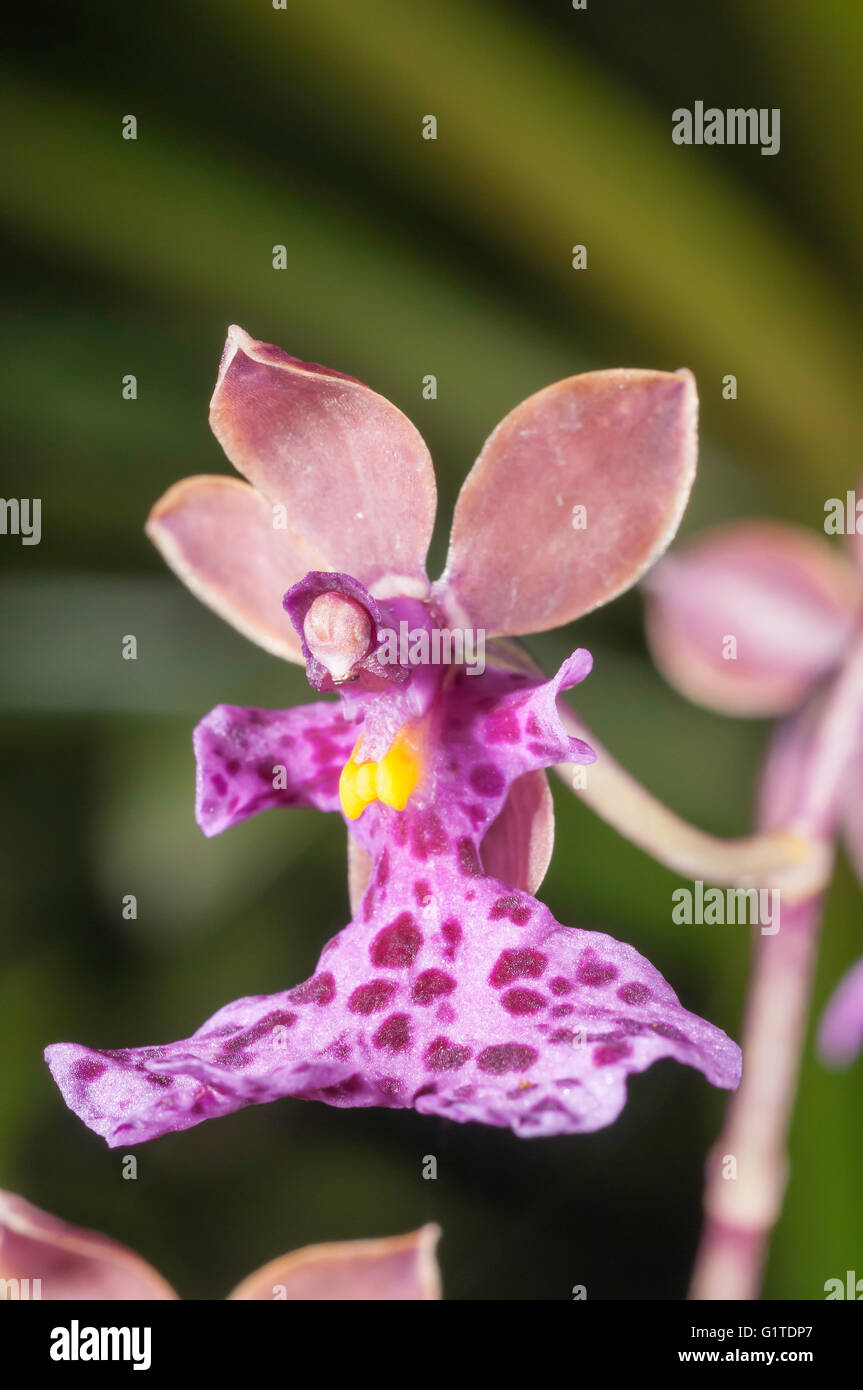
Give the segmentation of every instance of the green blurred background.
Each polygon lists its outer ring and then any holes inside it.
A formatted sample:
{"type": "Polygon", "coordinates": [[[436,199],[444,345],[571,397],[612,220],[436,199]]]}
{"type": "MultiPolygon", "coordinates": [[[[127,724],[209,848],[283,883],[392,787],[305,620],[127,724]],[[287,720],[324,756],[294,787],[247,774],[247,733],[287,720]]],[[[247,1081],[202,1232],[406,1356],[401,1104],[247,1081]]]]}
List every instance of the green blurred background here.
{"type": "MultiPolygon", "coordinates": [[[[294,1102],[256,1108],[137,1149],[138,1181],[122,1180],[122,1161],[65,1110],[40,1059],[46,1042],[70,1038],[108,1047],[182,1038],[229,998],[284,988],[310,974],[321,945],[347,918],[342,825],[310,812],[265,815],[208,844],[194,826],[191,727],[216,702],[286,705],[308,697],[303,674],[258,651],[197,604],[168,573],[141,533],[149,504],[181,475],[229,470],[207,428],[207,405],[227,324],[359,377],[398,403],[429,439],[442,491],[437,561],[457,488],[489,429],[526,394],[577,370],[615,365],[693,368],[700,385],[703,427],[700,475],[684,532],[736,515],[772,515],[821,527],[824,499],[854,485],[863,421],[854,321],[863,241],[859,147],[863,10],[851,0],[592,1],[578,13],[565,0],[293,1],[161,0],[130,8],[83,0],[71,8],[16,10],[0,107],[11,150],[1,183],[7,416],[2,494],[43,498],[42,544],[0,537],[3,751],[0,1185],[138,1247],[189,1297],[218,1297],[259,1262],[304,1242],[396,1232],[438,1219],[447,1296],[464,1299],[567,1299],[577,1283],[593,1298],[682,1298],[697,1236],[702,1163],[726,1101],[696,1073],[666,1061],[633,1082],[621,1121],[598,1135],[534,1142],[400,1112],[353,1112],[294,1102]],[[782,152],[672,145],[671,110],[694,103],[781,108],[782,152]],[[570,269],[572,244],[588,245],[588,270],[570,269]],[[722,400],[721,376],[737,374],[739,400],[722,400]],[[419,138],[423,115],[437,115],[438,141],[419,138]],[[124,374],[138,376],[138,401],[121,400],[124,374]],[[138,117],[138,141],[120,139],[125,114],[138,117]],[[126,633],[138,636],[138,661],[120,658],[126,633]],[[287,245],[288,270],[272,270],[272,246],[287,245]],[[425,1154],[438,1156],[438,1181],[420,1177],[425,1154]],[[424,374],[438,376],[438,400],[421,398],[424,374]],[[138,897],[137,921],[120,916],[126,893],[138,897]]],[[[637,595],[530,646],[550,666],[578,642],[594,649],[597,671],[578,696],[583,715],[623,761],[683,814],[719,834],[743,833],[765,725],[718,719],[687,706],[664,686],[645,654],[637,595]]],[[[676,928],[669,919],[674,880],[556,788],[559,842],[543,893],[560,920],[602,927],[635,944],[661,968],[688,1006],[738,1035],[749,949],[745,928],[676,928]]],[[[793,1181],[765,1286],[772,1297],[822,1298],[825,1279],[863,1268],[862,1071],[826,1076],[809,1053],[793,1131],[793,1181]]],[[[817,1004],[860,950],[861,892],[841,862],[827,916],[817,1004]]]]}

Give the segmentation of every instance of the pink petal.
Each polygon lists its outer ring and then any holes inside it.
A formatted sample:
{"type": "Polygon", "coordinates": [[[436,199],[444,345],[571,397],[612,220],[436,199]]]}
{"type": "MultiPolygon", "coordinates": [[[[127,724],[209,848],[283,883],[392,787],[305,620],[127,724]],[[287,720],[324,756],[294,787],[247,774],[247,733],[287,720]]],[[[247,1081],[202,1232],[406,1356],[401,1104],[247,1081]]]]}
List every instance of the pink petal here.
{"type": "Polygon", "coordinates": [[[860,959],[844,976],[829,1000],[819,1026],[817,1044],[819,1054],[826,1065],[838,1068],[846,1067],[853,1062],[863,1048],[863,959],[860,959]]]}
{"type": "Polygon", "coordinates": [[[271,503],[284,505],[290,528],[325,560],[305,568],[346,570],[381,596],[399,592],[423,596],[427,589],[424,564],[435,516],[436,494],[433,469],[428,450],[416,429],[395,406],[351,377],[293,358],[274,346],[256,341],[238,327],[230,328],[210,409],[211,426],[229,459],[271,503]]]}
{"type": "Polygon", "coordinates": [[[457,500],[446,571],[440,583],[441,599],[456,620],[488,628],[490,633],[531,633],[564,624],[629,588],[669,544],[680,522],[695,472],[697,395],[691,374],[619,369],[585,374],[564,380],[527,399],[506,417],[488,439],[457,500]],[[578,507],[586,508],[586,528],[576,529],[578,507]]]}
{"type": "Polygon", "coordinates": [[[247,637],[275,655],[302,663],[301,643],[282,605],[283,594],[309,570],[318,566],[321,559],[287,531],[275,528],[273,509],[251,486],[233,477],[202,476],[185,479],[169,489],[154,506],[147,523],[146,532],[171,567],[193,594],[247,637]]]}
{"type": "Polygon", "coordinates": [[[49,1301],[70,1300],[170,1300],[178,1298],[176,1293],[151,1266],[132,1250],[100,1234],[71,1225],[39,1209],[15,1194],[0,1190],[0,1279],[30,1281],[27,1296],[49,1301]],[[41,1280],[39,1294],[34,1291],[33,1280],[41,1280]]]}
{"type": "Polygon", "coordinates": [[[441,1229],[429,1223],[419,1230],[405,1236],[322,1244],[306,1247],[273,1260],[246,1278],[228,1297],[233,1300],[342,1301],[420,1301],[441,1299],[440,1276],[435,1253],[441,1229]]]}
{"type": "Polygon", "coordinates": [[[772,523],[743,522],[716,529],[668,557],[647,580],[647,634],[653,657],[666,678],[689,698],[714,710],[740,715],[774,715],[790,711],[802,701],[814,684],[837,664],[852,632],[860,607],[860,584],[844,557],[822,539],[801,528],[772,523]],[[729,637],[736,640],[736,657],[724,657],[729,637]]]}
{"type": "Polygon", "coordinates": [[[552,855],[554,840],[554,805],[546,774],[541,769],[524,774],[514,781],[502,810],[482,839],[482,856],[485,872],[514,888],[535,894],[544,878],[552,855]]]}

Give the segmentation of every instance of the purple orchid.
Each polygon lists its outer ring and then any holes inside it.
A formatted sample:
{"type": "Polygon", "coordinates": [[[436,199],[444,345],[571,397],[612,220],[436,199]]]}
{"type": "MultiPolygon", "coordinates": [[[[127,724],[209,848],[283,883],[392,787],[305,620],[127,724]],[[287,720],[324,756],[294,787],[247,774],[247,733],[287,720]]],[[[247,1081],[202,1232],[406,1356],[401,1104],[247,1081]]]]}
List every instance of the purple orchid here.
{"type": "Polygon", "coordinates": [[[594,751],[563,725],[557,697],[589,674],[592,658],[579,648],[548,681],[506,637],[564,623],[631,586],[670,541],[685,505],[695,465],[695,390],[689,373],[602,371],[562,381],[523,402],[493,432],[458,497],[445,576],[431,586],[423,565],[436,510],[432,464],[419,434],[395,407],[353,379],[295,359],[232,328],[211,407],[213,431],[248,483],[225,477],[186,479],[156,505],[147,530],[173,568],[198,596],[269,651],[305,663],[312,686],[339,699],[277,712],[219,706],[195,730],[198,823],[209,836],[269,807],[308,806],[343,814],[350,833],[353,921],[324,947],[315,975],[295,989],[229,1003],[182,1043],[125,1050],[99,1050],[66,1043],[47,1048],[48,1064],[70,1107],[112,1146],[139,1142],[254,1104],[290,1095],[345,1107],[383,1105],[508,1127],[527,1137],[596,1130],[614,1120],[625,1103],[627,1076],[666,1056],[698,1068],[717,1086],[733,1088],[740,1078],[740,1050],[721,1031],[686,1011],[662,976],[632,948],[603,934],[564,927],[533,896],[548,863],[554,830],[545,767],[592,764],[594,751]],[[493,637],[482,673],[461,662],[427,660],[430,642],[468,630],[493,637]]]}
{"type": "MultiPolygon", "coordinates": [[[[745,521],[716,529],[666,558],[648,579],[647,632],[654,657],[668,679],[690,698],[724,714],[781,716],[762,773],[756,819],[765,832],[780,827],[812,847],[807,875],[783,893],[781,929],[774,935],[758,934],[744,1030],[746,1073],[708,1168],[704,1231],[693,1282],[693,1298],[756,1298],[770,1232],[780,1211],[787,1174],[787,1136],[808,1019],[823,902],[840,836],[863,882],[863,824],[858,787],[863,747],[863,548],[856,533],[853,561],[801,527],[745,521]],[[722,1170],[722,1154],[733,1154],[746,1183],[727,1183],[722,1170]]],[[[838,986],[817,1032],[819,1051],[827,1065],[848,1066],[863,1045],[863,964],[860,960],[838,986]]],[[[762,884],[772,879],[762,863],[762,884]]]]}
{"type": "MultiPolygon", "coordinates": [[[[99,1233],[70,1224],[38,1208],[15,1193],[0,1191],[0,1280],[4,1281],[6,1297],[33,1298],[45,1301],[169,1301],[180,1297],[156,1269],[135,1251],[99,1233]]],[[[244,1279],[226,1296],[233,1301],[421,1301],[441,1299],[440,1275],[435,1252],[441,1229],[432,1223],[404,1236],[327,1243],[305,1247],[273,1259],[244,1279]]]]}
{"type": "MultiPolygon", "coordinates": [[[[769,715],[783,718],[762,778],[759,818],[762,825],[783,825],[822,843],[827,857],[840,836],[863,884],[863,818],[858,788],[863,746],[863,681],[861,635],[863,616],[863,545],[855,533],[850,559],[804,528],[774,523],[740,522],[715,529],[665,559],[647,580],[647,632],[654,658],[668,680],[691,699],[721,713],[744,716],[769,715]],[[826,728],[820,713],[840,696],[843,716],[834,729],[826,728]]],[[[839,1067],[853,1062],[863,1043],[863,959],[849,971],[829,1003],[819,1033],[819,1052],[826,1063],[839,1067]]]]}

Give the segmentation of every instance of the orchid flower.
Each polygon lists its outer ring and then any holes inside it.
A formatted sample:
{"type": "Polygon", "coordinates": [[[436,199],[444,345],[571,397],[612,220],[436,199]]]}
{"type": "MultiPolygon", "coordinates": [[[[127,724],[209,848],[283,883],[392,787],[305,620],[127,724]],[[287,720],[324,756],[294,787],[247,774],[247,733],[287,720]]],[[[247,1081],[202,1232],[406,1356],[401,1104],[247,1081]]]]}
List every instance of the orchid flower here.
{"type": "MultiPolygon", "coordinates": [[[[720,713],[747,716],[777,716],[789,721],[780,729],[763,778],[760,814],[763,823],[781,822],[828,845],[841,836],[858,876],[863,883],[863,828],[857,775],[863,750],[863,549],[858,538],[850,559],[806,529],[774,523],[742,522],[719,528],[664,559],[646,582],[648,638],[655,661],[670,683],[692,700],[720,713]],[[843,702],[846,718],[827,747],[820,712],[840,689],[851,686],[843,702]],[[820,785],[809,811],[803,803],[807,766],[815,758],[820,785]]],[[[851,1062],[863,1044],[863,964],[855,965],[829,1005],[818,1037],[822,1059],[836,1066],[851,1062]]]]}
{"type": "MultiPolygon", "coordinates": [[[[716,529],[665,558],[646,581],[648,638],[655,660],[670,682],[690,699],[724,714],[781,717],[762,773],[757,818],[762,830],[782,824],[814,845],[823,865],[821,881],[783,907],[780,932],[758,937],[743,1043],[748,1069],[709,1168],[705,1205],[708,1218],[693,1286],[696,1298],[755,1297],[770,1231],[780,1211],[787,1170],[785,1147],[810,999],[823,897],[838,839],[843,837],[858,874],[863,881],[863,826],[858,788],[863,746],[863,548],[858,537],[851,559],[802,527],[744,521],[716,529]],[[746,1183],[723,1182],[721,1155],[734,1154],[746,1183]]],[[[863,1043],[863,960],[839,986],[822,1020],[817,1043],[824,1062],[839,1066],[851,1062],[863,1043]]]]}
{"type": "Polygon", "coordinates": [[[337,698],[279,712],[218,705],[195,730],[198,823],[209,836],[267,808],[307,806],[342,815],[350,833],[353,921],[324,947],[315,975],[294,989],[227,1004],[184,1042],[110,1051],[64,1043],[47,1048],[48,1064],[70,1107],[112,1146],[139,1142],[254,1104],[289,1095],[345,1107],[379,1105],[508,1127],[525,1137],[592,1131],[614,1121],[626,1101],[626,1078],[666,1056],[698,1068],[717,1087],[739,1083],[740,1051],[721,1031],[686,1011],[662,976],[634,949],[604,934],[562,926],[534,896],[552,852],[553,820],[543,768],[592,764],[594,750],[564,727],[557,697],[587,677],[592,658],[579,648],[549,680],[507,639],[567,622],[632,585],[673,537],[695,470],[695,388],[689,373],[610,371],[577,376],[540,391],[507,416],[489,438],[458,498],[444,576],[430,585],[424,565],[436,507],[432,464],[418,432],[394,406],[350,377],[304,362],[231,329],[211,406],[213,432],[248,482],[225,477],[192,478],[173,487],[154,508],[147,530],[172,567],[199,597],[267,650],[305,664],[312,687],[337,698]],[[486,667],[427,658],[436,639],[491,635],[486,667]]]}
{"type": "MultiPolygon", "coordinates": [[[[44,1301],[157,1301],[178,1299],[179,1295],[149,1263],[131,1249],[96,1232],[77,1227],[39,1209],[16,1194],[0,1191],[0,1286],[6,1299],[40,1299],[44,1301]]],[[[245,1278],[227,1297],[238,1301],[419,1301],[440,1299],[440,1275],[434,1252],[441,1230],[433,1223],[405,1236],[312,1245],[276,1258],[245,1278]]]]}

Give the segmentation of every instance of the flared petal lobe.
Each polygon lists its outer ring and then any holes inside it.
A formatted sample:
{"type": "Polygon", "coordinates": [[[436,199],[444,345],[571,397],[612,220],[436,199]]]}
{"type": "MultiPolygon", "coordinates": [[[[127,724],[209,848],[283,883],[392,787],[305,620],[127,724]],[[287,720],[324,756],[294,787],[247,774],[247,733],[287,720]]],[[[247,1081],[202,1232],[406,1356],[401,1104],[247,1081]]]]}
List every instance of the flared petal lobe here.
{"type": "Polygon", "coordinates": [[[441,1229],[432,1223],[409,1235],[372,1240],[357,1240],[309,1246],[273,1260],[243,1281],[228,1297],[233,1300],[342,1301],[424,1301],[441,1299],[440,1277],[435,1252],[441,1229]]]}
{"type": "Polygon", "coordinates": [[[667,557],[647,579],[647,636],[654,660],[668,681],[691,700],[723,713],[758,716],[779,715],[794,709],[839,660],[860,613],[861,587],[848,561],[825,541],[801,528],[770,523],[743,522],[716,529],[667,557]]]}
{"type": "Polygon", "coordinates": [[[194,745],[196,757],[196,818],[205,835],[212,836],[265,809],[303,806],[325,811],[339,811],[339,776],[357,737],[357,729],[345,721],[337,703],[321,703],[280,711],[219,705],[195,728],[194,745]]]}
{"type": "Polygon", "coordinates": [[[431,457],[418,431],[395,406],[351,377],[291,357],[275,346],[258,342],[235,326],[228,335],[210,413],[211,427],[228,457],[270,503],[284,507],[290,529],[323,560],[305,569],[337,569],[353,574],[376,593],[424,595],[428,589],[424,565],[436,510],[436,491],[431,457]]]}
{"type": "Polygon", "coordinates": [[[74,1226],[41,1210],[14,1193],[0,1192],[0,1280],[29,1281],[29,1296],[47,1301],[173,1300],[178,1296],[156,1270],[132,1250],[98,1233],[74,1226]],[[33,1289],[33,1280],[39,1280],[38,1294],[33,1289]]]}
{"type": "Polygon", "coordinates": [[[518,406],[493,431],[463,486],[456,505],[446,570],[436,592],[453,619],[486,628],[490,634],[526,634],[559,626],[612,599],[634,583],[671,542],[679,524],[695,473],[697,397],[691,374],[619,370],[583,374],[547,387],[518,406]]]}

